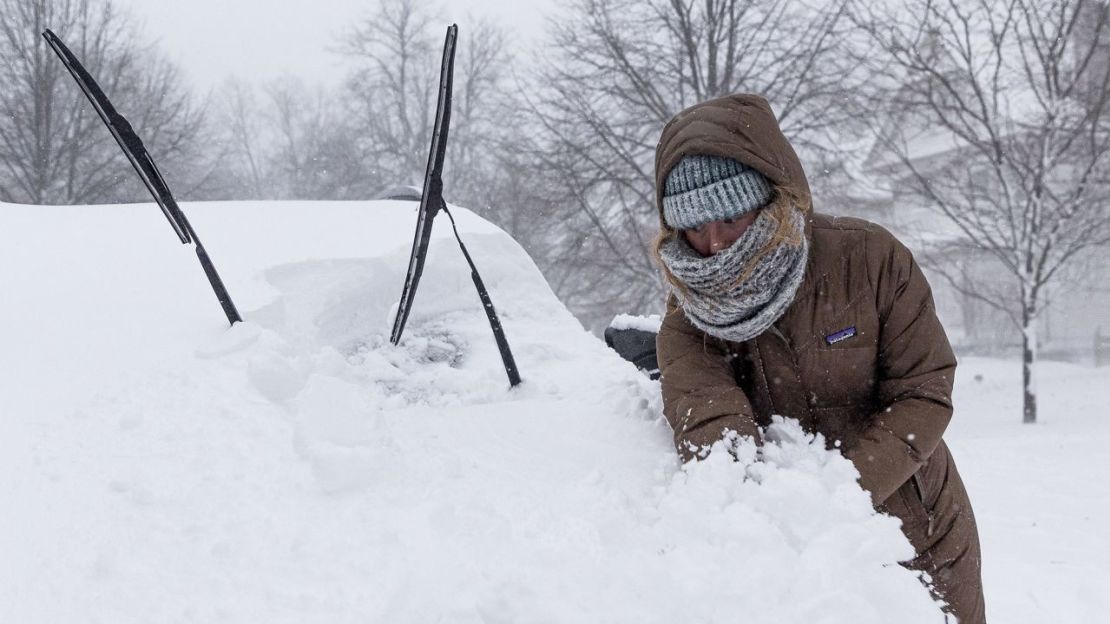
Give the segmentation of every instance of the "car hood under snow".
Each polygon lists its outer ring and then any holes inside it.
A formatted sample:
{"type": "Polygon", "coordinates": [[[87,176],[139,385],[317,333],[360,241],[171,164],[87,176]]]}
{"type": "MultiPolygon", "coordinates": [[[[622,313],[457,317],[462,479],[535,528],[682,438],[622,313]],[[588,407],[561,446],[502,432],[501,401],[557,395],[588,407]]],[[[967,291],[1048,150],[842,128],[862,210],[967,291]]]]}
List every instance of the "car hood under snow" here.
{"type": "Polygon", "coordinates": [[[660,408],[658,387],[583,329],[553,294],[527,254],[508,235],[460,207],[454,213],[505,327],[525,383],[511,391],[469,273],[445,222],[438,224],[404,339],[396,348],[387,342],[415,224],[415,202],[245,202],[184,205],[246,321],[229,329],[192,252],[178,244],[152,205],[49,207],[0,205],[0,271],[3,396],[0,400],[0,527],[0,620],[16,622],[736,622],[942,622],[944,618],[916,577],[897,563],[914,555],[896,520],[874,513],[851,464],[786,421],[775,424],[758,462],[754,446],[741,445],[738,462],[723,452],[686,468],[678,464],[660,408]]]}

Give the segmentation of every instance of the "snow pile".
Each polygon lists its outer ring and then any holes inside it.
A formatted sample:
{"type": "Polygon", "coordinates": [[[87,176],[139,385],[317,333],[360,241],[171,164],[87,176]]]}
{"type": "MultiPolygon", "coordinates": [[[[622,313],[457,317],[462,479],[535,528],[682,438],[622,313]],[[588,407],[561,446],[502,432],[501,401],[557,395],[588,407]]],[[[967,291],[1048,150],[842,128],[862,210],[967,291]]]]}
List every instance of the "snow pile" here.
{"type": "Polygon", "coordinates": [[[465,622],[943,622],[943,617],[913,574],[896,563],[913,555],[895,520],[874,514],[850,464],[787,421],[774,425],[759,462],[749,443],[691,466],[679,466],[660,409],[657,386],[587,333],[554,297],[531,261],[508,236],[460,208],[455,215],[502,319],[525,383],[510,391],[490,330],[455,242],[439,224],[404,339],[396,348],[387,339],[407,260],[414,214],[408,202],[232,204],[186,206],[247,321],[228,330],[190,251],[175,248],[152,206],[49,208],[0,206],[0,229],[20,234],[0,254],[0,289],[21,303],[0,308],[11,346],[0,357],[4,388],[0,437],[0,527],[0,621],[465,622]]]}
{"type": "Polygon", "coordinates": [[[650,315],[642,316],[627,314],[618,314],[610,323],[608,327],[619,330],[625,330],[630,329],[658,333],[661,326],[661,319],[659,315],[650,315]]]}

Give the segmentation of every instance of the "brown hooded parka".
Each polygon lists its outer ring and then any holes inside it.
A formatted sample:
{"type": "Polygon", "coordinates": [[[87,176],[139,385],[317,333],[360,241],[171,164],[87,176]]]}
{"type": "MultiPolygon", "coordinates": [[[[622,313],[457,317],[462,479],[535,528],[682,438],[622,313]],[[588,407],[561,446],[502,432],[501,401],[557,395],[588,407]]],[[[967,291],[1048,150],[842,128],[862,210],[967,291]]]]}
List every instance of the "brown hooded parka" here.
{"type": "Polygon", "coordinates": [[[757,337],[740,344],[717,339],[692,326],[672,296],[657,341],[665,415],[673,428],[678,451],[687,459],[729,430],[757,438],[774,413],[798,419],[808,430],[820,433],[854,463],[877,508],[903,520],[903,530],[919,555],[906,565],[930,573],[935,594],[947,602],[961,624],[985,623],[977,530],[968,497],[942,435],[952,415],[951,393],[956,361],[935,310],[930,287],[908,249],[883,228],[863,220],[816,214],[810,210],[810,191],[801,163],[781,130],[768,102],[759,96],[736,94],[701,103],[679,113],[664,129],[656,153],[657,205],[662,223],[662,191],[667,174],[683,156],[701,154],[733,158],[761,172],[777,187],[779,199],[788,198],[807,210],[805,233],[811,247],[804,279],[791,306],[773,326],[757,337]]]}

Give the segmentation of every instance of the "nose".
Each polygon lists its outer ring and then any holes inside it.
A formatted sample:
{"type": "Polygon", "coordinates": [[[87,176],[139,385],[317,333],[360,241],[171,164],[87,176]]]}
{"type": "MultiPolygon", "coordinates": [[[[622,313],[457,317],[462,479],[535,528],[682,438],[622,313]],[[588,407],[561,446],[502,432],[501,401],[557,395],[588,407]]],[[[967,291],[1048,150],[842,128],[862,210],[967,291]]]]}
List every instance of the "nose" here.
{"type": "Polygon", "coordinates": [[[721,223],[715,222],[708,225],[708,232],[709,246],[712,254],[722,249],[729,247],[735,240],[721,223]]]}

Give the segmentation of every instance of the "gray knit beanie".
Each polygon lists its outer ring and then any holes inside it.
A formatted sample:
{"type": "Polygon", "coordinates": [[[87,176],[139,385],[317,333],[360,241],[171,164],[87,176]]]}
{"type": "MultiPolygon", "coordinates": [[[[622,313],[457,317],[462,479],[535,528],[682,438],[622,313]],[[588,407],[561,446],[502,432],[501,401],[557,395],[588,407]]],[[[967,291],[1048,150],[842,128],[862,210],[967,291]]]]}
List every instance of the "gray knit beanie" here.
{"type": "Polygon", "coordinates": [[[662,202],[665,222],[672,228],[679,230],[694,229],[708,222],[738,217],[767,205],[773,197],[773,185],[764,175],[734,159],[707,155],[686,155],[676,164],[666,177],[662,202]]]}

